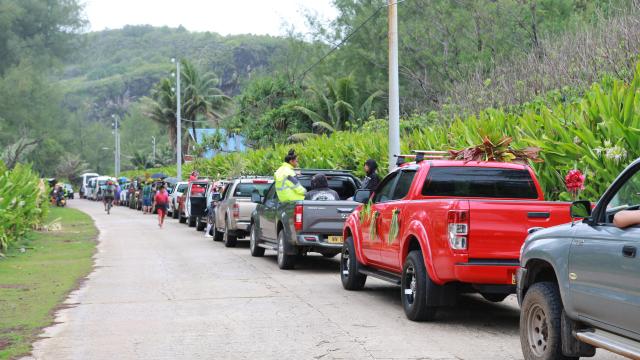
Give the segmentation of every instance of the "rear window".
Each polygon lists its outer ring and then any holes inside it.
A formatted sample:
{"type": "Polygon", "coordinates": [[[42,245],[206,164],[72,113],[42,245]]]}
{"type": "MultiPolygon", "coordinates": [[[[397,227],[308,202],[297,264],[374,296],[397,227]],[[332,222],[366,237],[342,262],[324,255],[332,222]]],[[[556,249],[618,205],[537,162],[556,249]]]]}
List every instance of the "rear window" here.
{"type": "Polygon", "coordinates": [[[431,167],[421,193],[426,196],[476,197],[496,198],[537,199],[538,195],[534,182],[527,170],[468,167],[431,167]]]}
{"type": "Polygon", "coordinates": [[[236,187],[233,196],[236,197],[246,198],[250,198],[254,190],[257,190],[260,195],[264,196],[271,185],[272,184],[268,183],[239,183],[236,187]]]}
{"type": "MultiPolygon", "coordinates": [[[[357,189],[356,185],[352,179],[348,177],[344,176],[331,176],[327,176],[329,188],[335,191],[339,194],[341,200],[345,200],[355,195],[357,189]]],[[[309,191],[311,188],[311,177],[301,177],[300,182],[303,187],[309,191]]]]}
{"type": "Polygon", "coordinates": [[[188,185],[186,184],[182,184],[178,186],[177,191],[179,192],[184,193],[188,185]]]}

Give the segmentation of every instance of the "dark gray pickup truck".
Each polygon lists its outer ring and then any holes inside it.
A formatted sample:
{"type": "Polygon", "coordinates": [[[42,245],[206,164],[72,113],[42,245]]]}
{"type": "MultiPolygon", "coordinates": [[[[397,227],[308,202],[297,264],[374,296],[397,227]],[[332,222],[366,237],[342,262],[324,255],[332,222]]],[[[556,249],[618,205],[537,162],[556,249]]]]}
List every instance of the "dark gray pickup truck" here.
{"type": "Polygon", "coordinates": [[[272,185],[263,198],[256,193],[251,199],[258,204],[252,215],[250,229],[250,247],[251,255],[257,257],[263,256],[266,248],[277,251],[278,266],[282,269],[292,269],[300,256],[310,252],[317,252],[326,257],[332,257],[340,253],[343,245],[342,230],[344,221],[359,203],[349,200],[360,186],[360,181],[349,172],[325,170],[302,170],[298,177],[301,183],[305,188],[309,189],[311,177],[318,173],[323,173],[327,176],[329,187],[337,192],[342,200],[335,201],[318,201],[306,200],[291,202],[279,202],[274,185],[272,185]]]}
{"type": "Polygon", "coordinates": [[[520,336],[525,360],[562,359],[571,359],[594,356],[596,348],[602,348],[633,359],[640,359],[640,258],[637,250],[640,246],[640,225],[620,229],[613,224],[614,216],[621,210],[640,210],[640,158],[626,169],[603,195],[593,210],[590,202],[582,201],[574,202],[571,207],[573,223],[541,230],[529,236],[522,247],[517,282],[518,299],[521,305],[520,336]]]}

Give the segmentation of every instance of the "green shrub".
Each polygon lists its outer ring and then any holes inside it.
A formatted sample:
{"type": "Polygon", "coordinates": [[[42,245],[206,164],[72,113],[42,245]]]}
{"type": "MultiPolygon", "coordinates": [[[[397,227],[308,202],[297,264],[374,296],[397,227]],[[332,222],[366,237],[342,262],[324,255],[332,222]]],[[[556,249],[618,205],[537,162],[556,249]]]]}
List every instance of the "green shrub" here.
{"type": "Polygon", "coordinates": [[[8,170],[0,161],[0,254],[5,251],[11,244],[31,229],[41,224],[46,215],[48,208],[48,192],[46,187],[29,165],[18,164],[14,169],[8,170]]]}

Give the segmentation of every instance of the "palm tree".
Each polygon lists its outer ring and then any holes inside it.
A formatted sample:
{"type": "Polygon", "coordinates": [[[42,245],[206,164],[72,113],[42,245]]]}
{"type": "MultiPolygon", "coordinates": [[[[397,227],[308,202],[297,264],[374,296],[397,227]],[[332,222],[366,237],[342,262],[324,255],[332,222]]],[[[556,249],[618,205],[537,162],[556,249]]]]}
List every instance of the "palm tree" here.
{"type": "MultiPolygon", "coordinates": [[[[182,141],[183,155],[189,147],[189,138],[186,129],[190,125],[195,136],[196,123],[212,121],[217,124],[231,106],[231,99],[215,86],[218,81],[214,74],[208,72],[201,75],[194,65],[185,60],[181,60],[181,109],[183,137],[182,141]]],[[[174,150],[176,150],[177,129],[175,125],[176,117],[175,113],[177,100],[175,92],[175,81],[169,77],[161,80],[152,90],[151,97],[146,99],[147,107],[146,114],[153,120],[167,128],[170,141],[174,150]]]]}
{"type": "MultiPolygon", "coordinates": [[[[384,93],[381,91],[377,91],[364,98],[359,95],[352,75],[334,80],[328,79],[324,90],[313,88],[310,90],[316,95],[319,110],[315,111],[307,107],[299,106],[295,108],[308,116],[313,121],[312,127],[315,132],[328,133],[343,130],[360,128],[367,120],[371,115],[374,109],[374,101],[384,93]]],[[[289,139],[294,140],[297,138],[308,138],[309,134],[295,134],[289,139]]]]}
{"type": "Polygon", "coordinates": [[[141,151],[136,151],[131,158],[131,164],[137,169],[147,169],[153,167],[154,165],[150,160],[148,156],[145,152],[141,151]]]}

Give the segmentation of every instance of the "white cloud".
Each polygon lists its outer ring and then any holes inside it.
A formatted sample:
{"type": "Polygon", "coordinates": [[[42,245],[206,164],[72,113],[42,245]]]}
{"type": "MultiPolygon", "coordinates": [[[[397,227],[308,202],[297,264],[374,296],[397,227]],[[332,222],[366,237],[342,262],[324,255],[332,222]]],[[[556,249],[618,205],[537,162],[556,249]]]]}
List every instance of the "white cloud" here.
{"type": "Polygon", "coordinates": [[[92,31],[120,28],[126,25],[148,24],[156,26],[165,26],[176,27],[180,25],[192,31],[209,31],[219,33],[223,35],[248,33],[261,34],[282,35],[285,31],[285,27],[293,25],[298,31],[307,32],[304,14],[308,11],[315,12],[325,19],[333,19],[337,13],[330,0],[178,0],[85,0],[85,13],[90,22],[92,31]]]}

